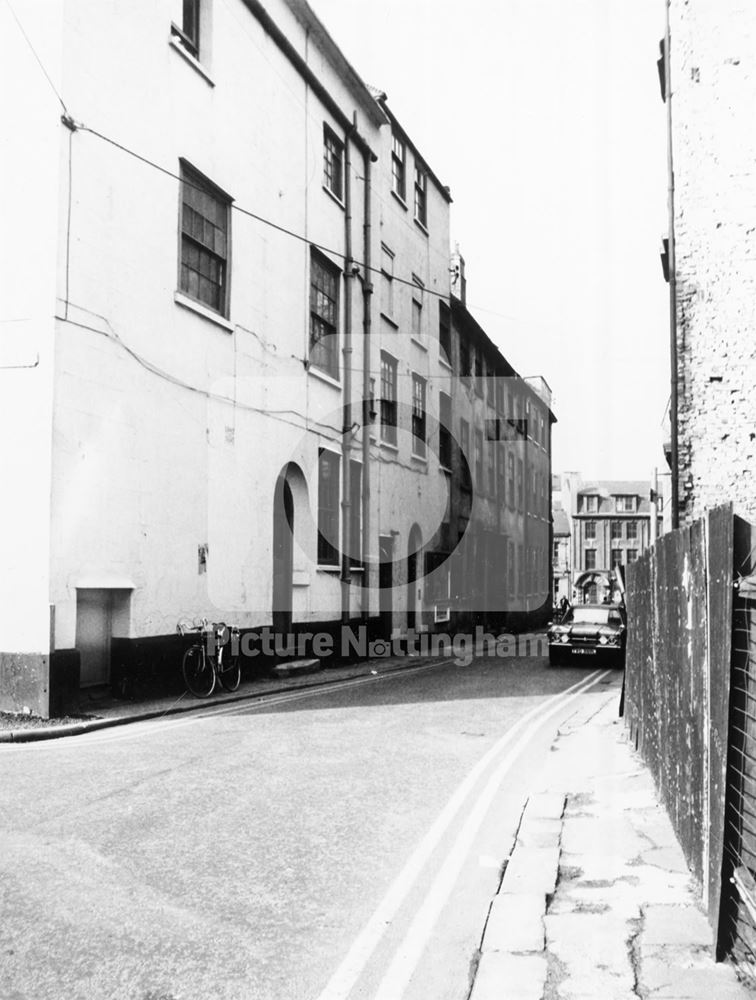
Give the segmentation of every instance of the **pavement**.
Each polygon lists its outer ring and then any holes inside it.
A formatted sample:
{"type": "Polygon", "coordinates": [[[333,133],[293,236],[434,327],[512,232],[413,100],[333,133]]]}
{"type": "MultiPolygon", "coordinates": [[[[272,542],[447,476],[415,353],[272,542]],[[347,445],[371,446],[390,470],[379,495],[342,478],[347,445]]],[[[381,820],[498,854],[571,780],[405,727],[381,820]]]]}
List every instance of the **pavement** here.
{"type": "Polygon", "coordinates": [[[247,678],[243,676],[239,689],[233,693],[226,692],[218,686],[209,698],[196,698],[186,691],[178,693],[162,693],[132,701],[115,697],[109,687],[82,690],[77,714],[64,720],[40,720],[19,716],[15,719],[5,716],[0,722],[0,742],[28,742],[61,738],[134,722],[207,709],[236,702],[249,701],[301,688],[333,684],[340,681],[394,672],[445,661],[445,657],[393,656],[314,671],[309,665],[312,661],[302,661],[303,670],[293,669],[291,662],[280,668],[275,676],[247,678]]]}
{"type": "MultiPolygon", "coordinates": [[[[753,1000],[754,993],[738,981],[733,966],[714,961],[713,935],[668,816],[659,801],[649,772],[628,741],[623,721],[617,717],[617,699],[593,696],[582,699],[580,708],[558,732],[546,762],[524,808],[514,844],[502,859],[503,877],[482,926],[478,962],[468,1000],[734,1000],[753,1000]]],[[[398,656],[304,674],[243,682],[238,692],[197,700],[186,694],[137,702],[119,701],[104,693],[85,695],[80,710],[93,718],[0,731],[0,743],[56,738],[116,725],[266,696],[279,692],[402,670],[436,661],[398,656]]]]}
{"type": "Polygon", "coordinates": [[[588,702],[559,732],[538,785],[525,806],[513,850],[503,860],[504,872],[498,893],[493,898],[481,938],[480,956],[469,1000],[752,1000],[754,994],[738,981],[733,966],[714,962],[713,934],[700,903],[701,894],[693,882],[666,811],[659,802],[650,773],[630,744],[614,698],[597,710],[595,699],[588,702]]]}

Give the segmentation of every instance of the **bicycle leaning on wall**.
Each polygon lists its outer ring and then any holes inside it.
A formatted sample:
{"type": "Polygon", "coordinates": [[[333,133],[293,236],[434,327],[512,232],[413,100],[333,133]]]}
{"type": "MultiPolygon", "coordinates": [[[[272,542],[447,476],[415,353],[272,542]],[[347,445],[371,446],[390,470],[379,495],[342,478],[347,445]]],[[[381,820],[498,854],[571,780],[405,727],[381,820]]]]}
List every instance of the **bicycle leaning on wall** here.
{"type": "Polygon", "coordinates": [[[241,672],[238,648],[239,629],[222,623],[208,623],[207,618],[192,625],[180,621],[176,629],[181,636],[193,631],[198,634],[197,640],[185,651],[182,662],[182,672],[187,689],[196,697],[208,697],[214,692],[217,681],[227,691],[232,692],[237,690],[240,684],[241,672]]]}

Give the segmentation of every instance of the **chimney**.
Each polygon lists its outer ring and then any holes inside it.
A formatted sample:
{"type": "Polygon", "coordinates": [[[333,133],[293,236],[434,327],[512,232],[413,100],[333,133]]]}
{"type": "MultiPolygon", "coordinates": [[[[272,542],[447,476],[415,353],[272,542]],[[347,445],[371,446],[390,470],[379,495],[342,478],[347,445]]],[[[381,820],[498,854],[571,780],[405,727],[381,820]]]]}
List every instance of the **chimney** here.
{"type": "Polygon", "coordinates": [[[451,292],[461,303],[464,307],[466,304],[466,289],[465,262],[460,252],[458,243],[456,243],[450,262],[451,284],[451,292]]]}

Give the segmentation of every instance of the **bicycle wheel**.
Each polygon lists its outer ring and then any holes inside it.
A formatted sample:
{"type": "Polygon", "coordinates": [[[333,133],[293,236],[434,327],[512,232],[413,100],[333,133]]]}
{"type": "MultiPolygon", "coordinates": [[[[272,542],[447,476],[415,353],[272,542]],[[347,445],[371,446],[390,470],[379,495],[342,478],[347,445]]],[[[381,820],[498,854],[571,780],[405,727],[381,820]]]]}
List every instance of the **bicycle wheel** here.
{"type": "Polygon", "coordinates": [[[241,674],[240,659],[238,654],[233,654],[229,648],[228,650],[224,650],[218,666],[218,676],[221,684],[226,691],[233,692],[237,690],[240,684],[241,674]]]}
{"type": "Polygon", "coordinates": [[[196,697],[208,697],[213,691],[215,684],[215,671],[201,644],[195,644],[186,650],[183,658],[182,667],[184,679],[188,690],[196,697]]]}

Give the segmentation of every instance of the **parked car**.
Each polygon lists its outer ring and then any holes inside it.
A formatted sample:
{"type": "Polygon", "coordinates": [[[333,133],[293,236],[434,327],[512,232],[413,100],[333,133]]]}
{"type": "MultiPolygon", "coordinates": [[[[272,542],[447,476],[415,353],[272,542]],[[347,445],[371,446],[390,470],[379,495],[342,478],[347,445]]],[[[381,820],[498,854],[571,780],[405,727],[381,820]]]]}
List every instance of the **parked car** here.
{"type": "Polygon", "coordinates": [[[583,604],[571,607],[560,620],[551,623],[548,630],[549,660],[552,665],[581,657],[601,659],[620,667],[624,666],[627,629],[625,607],[618,604],[583,604]]]}

